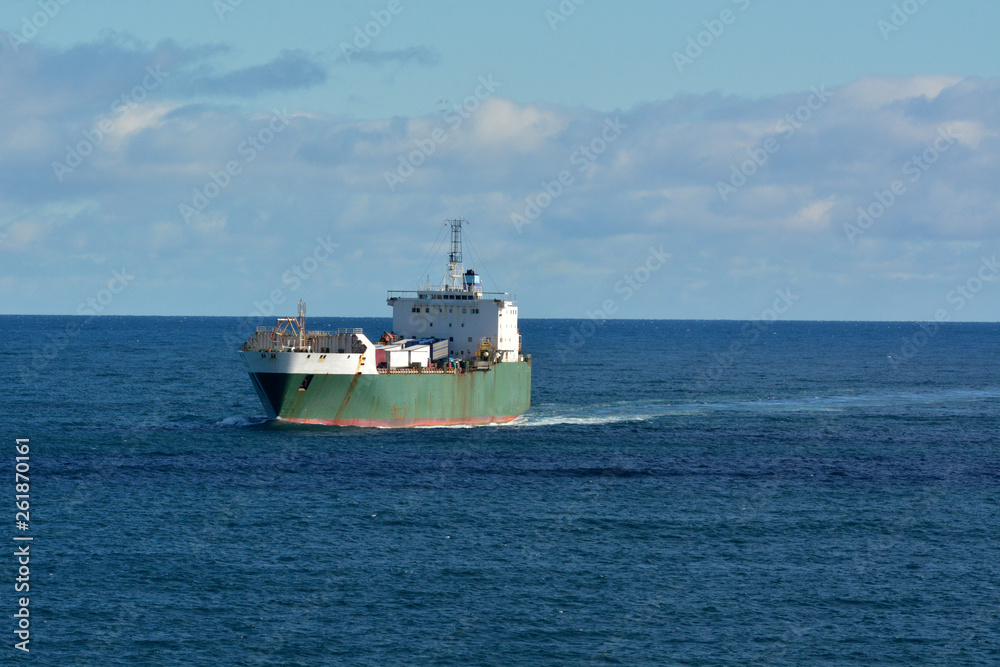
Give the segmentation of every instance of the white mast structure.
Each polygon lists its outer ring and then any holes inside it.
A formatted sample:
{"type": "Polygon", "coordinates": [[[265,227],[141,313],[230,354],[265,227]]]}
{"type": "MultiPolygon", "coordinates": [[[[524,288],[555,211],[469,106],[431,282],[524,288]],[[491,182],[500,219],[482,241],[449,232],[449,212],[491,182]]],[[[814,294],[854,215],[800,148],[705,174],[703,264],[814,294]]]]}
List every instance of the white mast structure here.
{"type": "Polygon", "coordinates": [[[444,285],[445,289],[459,290],[463,288],[462,279],[463,281],[464,268],[462,254],[462,224],[468,224],[467,220],[460,218],[446,221],[451,227],[451,251],[449,255],[448,272],[445,277],[444,285]]]}

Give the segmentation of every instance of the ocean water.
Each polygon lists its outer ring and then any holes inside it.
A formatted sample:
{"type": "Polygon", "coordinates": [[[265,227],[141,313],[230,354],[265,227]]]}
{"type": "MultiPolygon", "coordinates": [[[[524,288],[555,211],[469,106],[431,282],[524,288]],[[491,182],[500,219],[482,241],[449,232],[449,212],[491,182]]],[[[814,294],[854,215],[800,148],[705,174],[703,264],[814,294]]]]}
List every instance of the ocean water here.
{"type": "MultiPolygon", "coordinates": [[[[62,317],[3,316],[0,374],[3,379],[3,495],[14,496],[14,438],[30,438],[30,530],[19,532],[10,502],[0,565],[0,606],[7,618],[1,662],[55,665],[433,665],[1000,664],[1000,325],[875,323],[636,321],[521,320],[524,347],[533,357],[533,409],[510,425],[402,430],[308,427],[267,422],[232,346],[245,333],[236,318],[62,317]],[[30,655],[14,650],[14,536],[30,535],[30,655]]],[[[311,329],[359,324],[357,320],[310,318],[311,329]]],[[[388,320],[361,320],[369,336],[381,333],[388,320]]]]}

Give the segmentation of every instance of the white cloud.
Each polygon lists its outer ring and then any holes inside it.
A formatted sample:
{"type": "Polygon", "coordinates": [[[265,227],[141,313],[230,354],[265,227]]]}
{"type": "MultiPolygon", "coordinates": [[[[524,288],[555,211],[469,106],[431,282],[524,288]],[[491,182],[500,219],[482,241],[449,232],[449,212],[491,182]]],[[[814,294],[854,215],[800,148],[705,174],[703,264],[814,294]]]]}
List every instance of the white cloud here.
{"type": "MultiPolygon", "coordinates": [[[[816,290],[812,316],[821,316],[834,286],[865,284],[869,291],[879,289],[875,276],[952,275],[980,250],[948,243],[999,244],[1000,140],[995,110],[1000,102],[998,81],[938,76],[863,79],[831,90],[832,97],[789,134],[778,124],[807,100],[811,91],[755,100],[717,95],[683,96],[613,113],[520,103],[494,94],[456,128],[443,114],[360,122],[289,108],[287,125],[249,155],[246,142],[266,136],[273,110],[187,103],[189,88],[168,77],[154,95],[115,123],[113,134],[59,183],[50,164],[108,113],[117,88],[128,90],[151,56],[198,62],[190,52],[118,47],[122,70],[111,86],[99,78],[117,69],[107,52],[93,75],[80,68],[69,92],[55,93],[68,80],[58,66],[70,61],[63,51],[32,49],[32,79],[15,104],[0,109],[0,195],[8,222],[0,251],[23,250],[30,256],[6,269],[5,279],[29,280],[64,265],[100,276],[96,256],[113,264],[150,256],[148,288],[177,284],[172,275],[189,273],[217,285],[244,312],[242,295],[268,293],[273,275],[298,260],[319,235],[332,234],[345,250],[335,272],[351,294],[368,296],[372,289],[406,287],[442,219],[460,214],[472,220],[480,252],[501,262],[494,272],[524,282],[507,287],[549,306],[546,314],[574,316],[612,288],[615,278],[642,258],[649,244],[662,244],[677,257],[642,294],[642,305],[622,316],[684,314],[654,311],[667,297],[665,284],[693,286],[720,313],[743,308],[748,297],[804,280],[816,290]],[[907,187],[853,245],[842,229],[897,179],[907,187]],[[240,168],[188,225],[177,209],[233,160],[240,168]],[[913,182],[905,163],[926,150],[945,127],[959,139],[913,182]],[[393,192],[383,176],[437,133],[445,135],[393,192]],[[779,146],[724,200],[717,190],[771,137],[779,146]],[[526,201],[545,201],[534,221],[518,234],[510,215],[525,211],[526,201]],[[627,127],[613,141],[592,144],[615,117],[627,127]],[[942,252],[903,253],[903,242],[929,243],[942,252]],[[563,173],[571,178],[555,195],[546,191],[563,173]],[[733,278],[758,284],[733,290],[733,278]],[[43,225],[31,216],[48,206],[43,225]],[[602,145],[595,155],[580,150],[602,145]]],[[[315,297],[356,313],[381,314],[377,304],[323,292],[315,279],[315,297]]],[[[0,64],[0,90],[16,89],[27,75],[10,62],[0,64]]],[[[181,302],[190,310],[198,290],[194,282],[181,302]]],[[[310,77],[320,76],[305,59],[294,60],[310,77]]],[[[168,303],[171,296],[149,296],[148,303],[168,303]]]]}
{"type": "Polygon", "coordinates": [[[830,197],[825,199],[811,202],[800,209],[792,216],[789,226],[800,231],[822,231],[829,227],[832,217],[832,213],[835,203],[835,197],[830,197]]]}
{"type": "Polygon", "coordinates": [[[961,82],[961,77],[941,75],[925,75],[909,77],[867,77],[843,86],[839,98],[846,105],[862,110],[870,110],[918,97],[935,98],[944,90],[961,82]]]}
{"type": "Polygon", "coordinates": [[[473,147],[490,150],[513,150],[524,154],[542,148],[545,141],[554,137],[564,130],[570,121],[566,114],[530,105],[521,106],[507,99],[492,97],[483,102],[481,106],[471,116],[471,143],[473,147]]]}

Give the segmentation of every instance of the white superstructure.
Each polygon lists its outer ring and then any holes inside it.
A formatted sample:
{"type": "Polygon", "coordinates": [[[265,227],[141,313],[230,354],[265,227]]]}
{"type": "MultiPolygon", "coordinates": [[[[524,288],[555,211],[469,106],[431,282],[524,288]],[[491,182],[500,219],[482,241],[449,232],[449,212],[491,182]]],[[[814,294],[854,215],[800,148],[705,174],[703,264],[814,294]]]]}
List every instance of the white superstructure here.
{"type": "Polygon", "coordinates": [[[451,220],[452,246],[447,271],[441,284],[421,286],[415,291],[390,291],[386,302],[393,307],[393,334],[408,339],[441,339],[449,341],[449,355],[460,358],[489,356],[496,361],[517,361],[519,357],[520,341],[517,304],[507,293],[483,292],[479,275],[472,269],[464,270],[461,246],[461,225],[464,220],[451,220]]]}

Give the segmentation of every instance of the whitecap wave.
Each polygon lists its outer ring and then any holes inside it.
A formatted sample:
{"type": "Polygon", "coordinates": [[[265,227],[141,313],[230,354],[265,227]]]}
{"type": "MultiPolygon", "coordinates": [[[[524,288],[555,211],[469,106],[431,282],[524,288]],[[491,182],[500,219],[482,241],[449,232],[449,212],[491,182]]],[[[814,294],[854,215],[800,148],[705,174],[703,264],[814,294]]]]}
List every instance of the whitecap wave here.
{"type": "Polygon", "coordinates": [[[237,415],[224,418],[220,421],[215,423],[216,426],[225,427],[242,427],[259,425],[268,421],[266,417],[253,417],[241,415],[237,415]]]}

